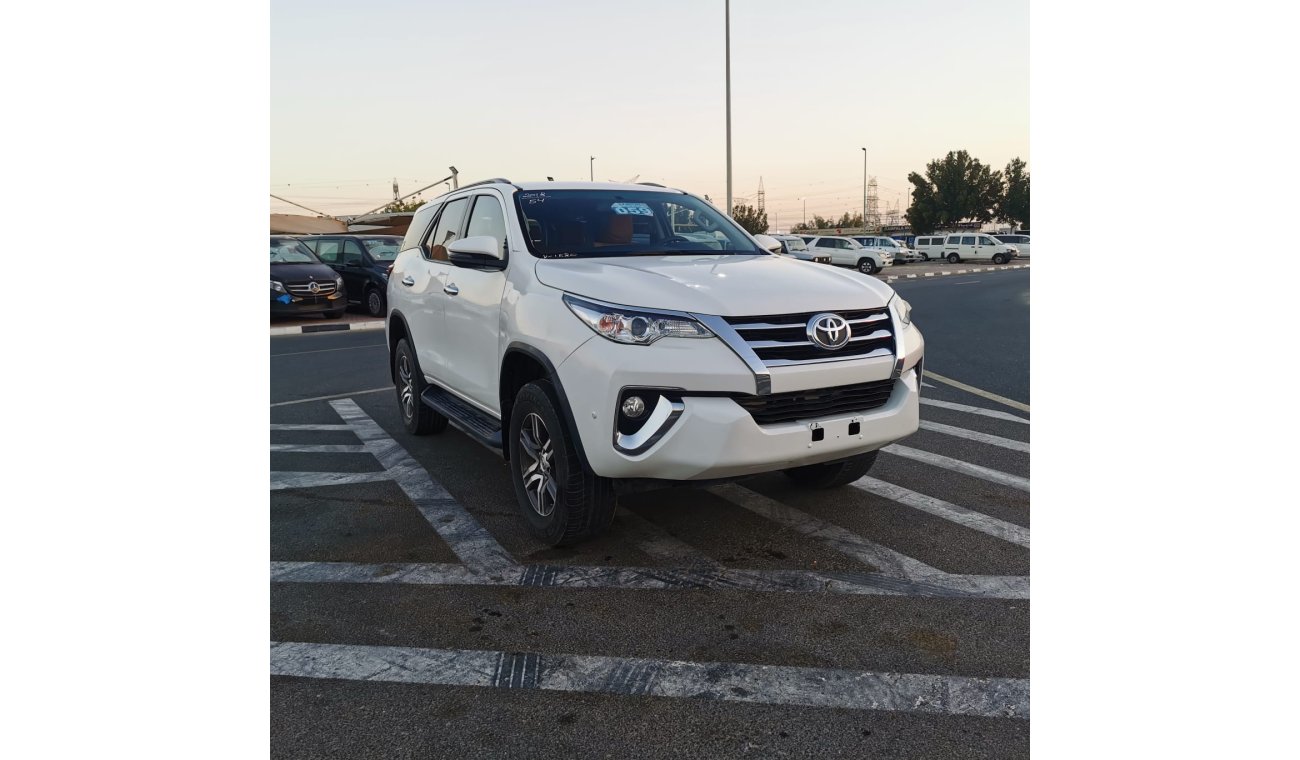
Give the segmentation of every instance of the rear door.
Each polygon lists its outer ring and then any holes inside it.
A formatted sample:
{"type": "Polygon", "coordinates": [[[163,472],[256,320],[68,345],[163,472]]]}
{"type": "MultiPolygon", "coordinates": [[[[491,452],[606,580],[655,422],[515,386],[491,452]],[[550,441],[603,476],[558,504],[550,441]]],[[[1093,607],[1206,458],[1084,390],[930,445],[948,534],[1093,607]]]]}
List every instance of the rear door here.
{"type": "MultiPolygon", "coordinates": [[[[449,267],[444,312],[445,344],[455,360],[446,366],[449,384],[462,396],[484,410],[499,416],[499,358],[501,354],[501,301],[507,277],[505,270],[485,267],[460,266],[453,264],[449,267]]],[[[489,236],[495,239],[503,257],[508,256],[505,208],[502,200],[496,193],[489,191],[473,196],[463,237],[489,236]]]]}

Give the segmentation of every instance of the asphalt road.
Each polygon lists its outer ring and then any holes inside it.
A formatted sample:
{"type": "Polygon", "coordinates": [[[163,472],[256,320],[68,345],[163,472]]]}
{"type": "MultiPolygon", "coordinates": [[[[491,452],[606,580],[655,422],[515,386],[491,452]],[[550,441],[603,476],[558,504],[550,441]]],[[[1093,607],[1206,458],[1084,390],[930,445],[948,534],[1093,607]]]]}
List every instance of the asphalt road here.
{"type": "MultiPolygon", "coordinates": [[[[868,480],[831,492],[803,492],[777,473],[710,490],[682,490],[625,496],[611,531],[574,549],[545,548],[523,531],[503,461],[454,430],[420,439],[404,433],[389,384],[382,331],[272,338],[271,527],[272,751],[282,758],[433,757],[1020,757],[1028,755],[1029,415],[940,384],[923,389],[922,430],[879,458],[868,480]]],[[[899,285],[927,336],[928,365],[941,374],[1027,402],[1027,275],[1000,271],[968,286],[960,276],[899,285]]]]}

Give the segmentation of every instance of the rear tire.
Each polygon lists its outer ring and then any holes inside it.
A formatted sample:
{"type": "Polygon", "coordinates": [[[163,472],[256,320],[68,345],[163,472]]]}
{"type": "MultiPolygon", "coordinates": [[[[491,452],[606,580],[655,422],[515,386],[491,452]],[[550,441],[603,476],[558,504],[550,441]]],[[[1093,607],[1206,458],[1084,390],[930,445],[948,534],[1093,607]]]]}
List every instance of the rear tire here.
{"type": "Polygon", "coordinates": [[[961,262],[961,257],[955,252],[948,255],[947,260],[950,264],[957,264],[961,262]]]}
{"type": "Polygon", "coordinates": [[[612,481],[594,474],[583,463],[559,412],[560,406],[555,388],[549,380],[539,380],[526,384],[517,394],[508,427],[509,469],[520,509],[532,535],[551,546],[572,545],[604,531],[613,520],[617,503],[612,481]]]}
{"type": "Polygon", "coordinates": [[[873,274],[879,269],[871,258],[863,258],[858,261],[857,267],[858,271],[868,275],[873,274]]]}
{"type": "Polygon", "coordinates": [[[366,311],[370,316],[382,318],[386,313],[385,295],[373,286],[367,290],[365,304],[366,311]]]}
{"type": "Polygon", "coordinates": [[[448,427],[448,419],[422,402],[421,395],[427,385],[407,339],[403,338],[399,341],[394,354],[394,365],[393,374],[395,379],[397,399],[404,426],[408,433],[415,435],[424,435],[443,432],[448,427]]]}
{"type": "Polygon", "coordinates": [[[834,488],[846,485],[855,481],[867,474],[876,460],[879,451],[872,451],[837,462],[810,465],[783,470],[785,474],[796,483],[807,488],[818,489],[834,488]]]}

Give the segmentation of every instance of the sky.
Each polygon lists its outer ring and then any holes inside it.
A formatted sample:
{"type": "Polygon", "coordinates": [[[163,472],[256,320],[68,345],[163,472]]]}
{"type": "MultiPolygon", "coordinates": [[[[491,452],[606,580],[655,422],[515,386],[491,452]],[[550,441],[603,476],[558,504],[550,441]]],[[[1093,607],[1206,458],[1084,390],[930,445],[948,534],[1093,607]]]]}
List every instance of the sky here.
{"type": "MultiPolygon", "coordinates": [[[[395,177],[403,194],[446,176],[455,165],[462,184],[497,176],[518,180],[586,180],[592,155],[596,180],[659,182],[710,197],[721,207],[726,197],[724,0],[657,0],[653,2],[476,0],[310,0],[271,0],[271,193],[329,214],[363,213],[390,200],[395,177]]],[[[1017,156],[1029,161],[1029,0],[732,0],[731,29],[733,197],[753,202],[761,176],[770,224],[783,230],[806,214],[838,215],[862,209],[863,147],[867,147],[867,174],[877,179],[882,213],[895,202],[906,208],[909,174],[951,150],[963,149],[999,170],[1017,156]]],[[[304,213],[298,208],[270,199],[271,212],[304,213]]],[[[440,184],[425,199],[447,190],[440,184]]]]}

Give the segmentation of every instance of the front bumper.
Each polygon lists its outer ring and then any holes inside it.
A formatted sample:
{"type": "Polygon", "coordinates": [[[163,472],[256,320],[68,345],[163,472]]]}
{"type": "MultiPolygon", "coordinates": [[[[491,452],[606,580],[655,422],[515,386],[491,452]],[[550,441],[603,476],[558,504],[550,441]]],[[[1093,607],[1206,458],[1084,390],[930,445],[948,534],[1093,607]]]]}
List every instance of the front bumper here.
{"type": "MultiPolygon", "coordinates": [[[[570,403],[588,462],[595,473],[608,478],[641,478],[686,481],[736,477],[835,460],[877,449],[914,433],[919,427],[919,381],[916,373],[925,347],[919,331],[913,326],[903,330],[903,368],[885,405],[869,410],[760,426],[732,397],[756,393],[755,375],[719,340],[664,340],[650,347],[622,346],[594,336],[556,368],[570,403]],[[627,387],[678,389],[682,408],[654,444],[634,455],[618,451],[614,441],[615,414],[621,391],[627,387]],[[857,433],[850,434],[849,425],[857,422],[857,433]],[[814,436],[814,427],[824,431],[814,436]]],[[[771,369],[772,393],[825,388],[889,379],[898,368],[895,356],[771,369]]]]}
{"type": "Polygon", "coordinates": [[[271,297],[270,311],[271,315],[280,316],[307,314],[315,314],[343,310],[347,304],[346,291],[340,290],[327,296],[308,296],[302,297],[289,295],[287,304],[283,299],[286,294],[271,292],[271,297]]]}

